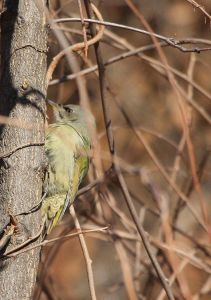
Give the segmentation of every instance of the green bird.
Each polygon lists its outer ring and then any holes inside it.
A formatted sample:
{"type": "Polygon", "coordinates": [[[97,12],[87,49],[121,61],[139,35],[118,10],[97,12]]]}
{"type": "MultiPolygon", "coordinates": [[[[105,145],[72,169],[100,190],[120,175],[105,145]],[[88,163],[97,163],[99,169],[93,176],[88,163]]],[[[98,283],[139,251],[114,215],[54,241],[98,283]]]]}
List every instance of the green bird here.
{"type": "Polygon", "coordinates": [[[91,145],[91,137],[90,130],[93,125],[94,127],[94,116],[88,111],[84,110],[78,105],[64,105],[57,104],[49,100],[47,100],[53,112],[53,122],[48,127],[46,131],[45,148],[46,154],[48,161],[48,172],[46,197],[43,201],[41,210],[43,222],[45,223],[45,231],[48,235],[52,229],[62,218],[68,206],[72,204],[76,196],[80,183],[88,171],[89,163],[89,153],[91,145]]]}

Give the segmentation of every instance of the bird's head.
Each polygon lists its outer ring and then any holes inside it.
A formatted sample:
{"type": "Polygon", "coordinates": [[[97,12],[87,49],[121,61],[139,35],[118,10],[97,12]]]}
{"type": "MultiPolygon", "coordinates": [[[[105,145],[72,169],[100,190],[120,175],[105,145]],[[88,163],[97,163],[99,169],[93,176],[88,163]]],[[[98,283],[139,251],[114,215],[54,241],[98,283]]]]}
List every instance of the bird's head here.
{"type": "Polygon", "coordinates": [[[81,106],[77,105],[70,104],[66,105],[58,104],[50,100],[47,100],[52,112],[52,123],[60,123],[58,122],[67,123],[77,123],[88,124],[92,127],[95,123],[93,115],[89,111],[82,108],[81,106]]]}

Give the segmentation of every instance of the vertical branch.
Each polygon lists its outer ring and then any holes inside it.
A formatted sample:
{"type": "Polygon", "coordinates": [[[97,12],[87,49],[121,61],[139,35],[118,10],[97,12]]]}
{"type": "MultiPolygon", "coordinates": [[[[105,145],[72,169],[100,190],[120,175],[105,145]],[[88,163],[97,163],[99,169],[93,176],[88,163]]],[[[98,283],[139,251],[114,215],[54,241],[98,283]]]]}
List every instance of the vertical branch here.
{"type": "MultiPolygon", "coordinates": [[[[162,285],[166,292],[168,299],[173,300],[174,298],[172,291],[158,262],[152,251],[150,243],[145,233],[144,229],[140,223],[136,210],[130,195],[124,178],[121,171],[115,154],[114,139],[113,135],[112,128],[111,120],[109,116],[109,110],[108,105],[106,101],[106,90],[105,69],[102,57],[99,43],[95,43],[95,53],[98,66],[99,74],[99,79],[101,98],[103,108],[104,118],[109,147],[110,152],[113,158],[113,162],[115,171],[122,191],[124,197],[132,218],[136,226],[138,232],[143,242],[145,249],[158,276],[162,285]]],[[[91,18],[93,17],[90,0],[84,0],[87,13],[88,17],[91,18]]],[[[90,28],[92,36],[95,36],[96,30],[94,24],[90,24],[90,28]]]]}
{"type": "MultiPolygon", "coordinates": [[[[109,149],[111,154],[113,155],[114,153],[114,142],[113,135],[112,131],[111,120],[109,116],[109,110],[107,104],[106,106],[106,101],[105,97],[106,93],[105,69],[104,63],[102,58],[101,51],[99,43],[95,43],[94,45],[96,58],[99,72],[99,76],[100,92],[102,103],[103,108],[105,125],[106,129],[107,136],[109,143],[109,149]]],[[[89,18],[94,18],[93,14],[90,0],[85,0],[85,7],[89,18]]],[[[96,29],[94,24],[91,23],[89,24],[92,36],[96,36],[96,29]]]]}
{"type": "Polygon", "coordinates": [[[114,240],[114,244],[119,257],[125,285],[129,300],[136,300],[138,299],[137,296],[135,289],[134,282],[132,274],[132,271],[130,266],[130,262],[126,251],[121,241],[120,240],[116,240],[115,242],[114,240]]]}
{"type": "MultiPolygon", "coordinates": [[[[45,84],[47,39],[44,10],[44,1],[16,0],[12,1],[4,1],[1,17],[1,89],[0,114],[10,118],[12,123],[0,125],[0,147],[3,155],[0,159],[0,226],[4,226],[4,217],[13,216],[28,210],[39,202],[41,196],[44,161],[44,135],[45,113],[45,84]],[[14,119],[18,125],[11,126],[14,119]]],[[[0,262],[0,289],[1,299],[30,299],[34,286],[39,258],[39,247],[31,252],[22,254],[14,259],[0,262]]],[[[17,229],[11,238],[11,242],[6,246],[10,249],[20,244],[31,236],[35,235],[40,230],[41,219],[40,212],[36,211],[31,214],[16,216],[17,229]]]]}
{"type": "Polygon", "coordinates": [[[85,51],[85,57],[87,57],[88,49],[87,39],[86,30],[84,19],[82,7],[81,0],[77,0],[78,2],[79,9],[80,13],[82,28],[83,35],[85,46],[84,53],[85,51]]]}
{"type": "Polygon", "coordinates": [[[137,9],[132,0],[124,0],[133,12],[140,20],[144,26],[152,35],[151,36],[152,40],[156,46],[159,55],[165,67],[167,76],[170,83],[175,93],[176,97],[177,104],[180,112],[181,118],[181,123],[183,130],[184,135],[186,139],[187,149],[188,150],[190,167],[193,179],[194,185],[199,197],[199,201],[201,208],[202,216],[209,236],[211,239],[211,231],[204,194],[201,187],[199,179],[197,174],[196,159],[195,150],[193,144],[190,130],[189,125],[189,117],[186,112],[186,107],[183,102],[182,95],[175,77],[173,73],[169,70],[168,66],[168,62],[166,57],[163,52],[161,47],[157,41],[157,38],[153,34],[153,30],[140,11],[137,9]]]}
{"type": "MultiPolygon", "coordinates": [[[[178,146],[178,152],[174,160],[173,166],[173,170],[171,176],[172,181],[175,182],[176,182],[178,174],[179,169],[180,171],[181,159],[181,154],[185,147],[185,143],[186,141],[184,133],[183,133],[178,146]]],[[[192,80],[193,78],[194,69],[196,61],[196,58],[195,53],[191,53],[190,58],[187,74],[189,79],[192,80]]],[[[187,115],[189,122],[188,126],[190,127],[191,126],[192,116],[192,110],[191,106],[187,104],[187,115]]],[[[180,207],[181,202],[180,199],[175,200],[176,204],[174,210],[174,215],[175,217],[175,213],[179,213],[180,207]]],[[[193,97],[193,91],[194,93],[193,87],[190,83],[188,86],[188,96],[191,100],[193,97]]]]}
{"type": "MultiPolygon", "coordinates": [[[[94,284],[94,279],[92,267],[92,261],[90,258],[86,243],[84,237],[82,233],[79,234],[79,239],[84,256],[86,264],[88,277],[90,291],[91,297],[92,300],[96,300],[97,299],[96,296],[94,284]]],[[[75,212],[73,205],[70,208],[70,212],[73,218],[75,225],[76,229],[81,232],[81,227],[75,212]]]]}

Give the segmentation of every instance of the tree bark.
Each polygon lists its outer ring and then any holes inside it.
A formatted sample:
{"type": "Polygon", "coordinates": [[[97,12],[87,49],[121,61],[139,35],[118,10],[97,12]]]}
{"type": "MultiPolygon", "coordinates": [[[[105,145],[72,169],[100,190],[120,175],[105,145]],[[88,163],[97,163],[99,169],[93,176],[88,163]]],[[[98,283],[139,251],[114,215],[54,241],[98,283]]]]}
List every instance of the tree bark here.
{"type": "MultiPolygon", "coordinates": [[[[46,69],[47,35],[45,20],[44,0],[6,0],[3,4],[3,11],[1,17],[1,75],[0,98],[0,120],[1,124],[0,132],[0,229],[6,224],[10,217],[29,210],[39,202],[41,196],[43,175],[45,162],[44,145],[45,105],[46,86],[45,81],[46,69]]],[[[17,299],[30,299],[33,291],[39,259],[40,248],[35,249],[6,260],[0,260],[0,299],[8,300],[17,299]]],[[[11,249],[34,235],[40,230],[41,221],[40,210],[31,214],[16,216],[17,228],[5,250],[11,249]]]]}

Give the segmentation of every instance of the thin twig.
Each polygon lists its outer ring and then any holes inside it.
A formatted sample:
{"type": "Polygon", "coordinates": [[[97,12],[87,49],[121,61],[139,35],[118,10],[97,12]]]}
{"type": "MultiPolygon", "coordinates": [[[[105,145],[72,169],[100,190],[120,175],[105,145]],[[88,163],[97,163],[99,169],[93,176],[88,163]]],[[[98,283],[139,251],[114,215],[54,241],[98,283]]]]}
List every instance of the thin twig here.
{"type": "MultiPolygon", "coordinates": [[[[96,295],[94,281],[94,277],[92,267],[92,261],[90,258],[87,246],[84,238],[83,233],[79,233],[79,235],[78,235],[81,246],[86,263],[89,286],[91,297],[92,300],[97,300],[96,295]]],[[[70,208],[70,212],[72,216],[77,230],[81,231],[81,227],[75,212],[73,205],[70,208]]]]}
{"type": "MultiPolygon", "coordinates": [[[[103,61],[99,44],[95,44],[95,50],[96,58],[98,66],[101,98],[103,109],[105,126],[106,128],[108,141],[109,145],[109,149],[111,154],[114,158],[114,168],[116,172],[125,200],[127,204],[132,217],[138,231],[142,239],[143,243],[152,263],[152,264],[156,271],[158,276],[159,277],[169,299],[174,299],[172,292],[168,283],[158,262],[153,253],[149,242],[146,236],[143,228],[139,221],[136,211],[129,193],[125,182],[120,169],[116,163],[115,154],[114,141],[111,124],[111,120],[109,116],[109,112],[108,105],[106,101],[106,96],[105,71],[103,61]]],[[[88,17],[92,17],[92,11],[91,6],[89,0],[85,0],[85,5],[87,12],[88,17]]],[[[94,26],[90,23],[90,29],[93,37],[95,34],[96,30],[94,26]]]]}
{"type": "MultiPolygon", "coordinates": [[[[184,269],[189,263],[190,258],[186,258],[184,259],[179,263],[178,263],[176,271],[174,271],[174,272],[171,276],[169,280],[171,286],[172,286],[174,282],[177,277],[184,269]]],[[[157,300],[161,300],[165,299],[165,293],[162,291],[161,291],[157,298],[157,300]]],[[[191,295],[190,298],[186,298],[189,299],[191,299],[191,295]]],[[[193,254],[195,252],[194,250],[193,254]]]]}
{"type": "Polygon", "coordinates": [[[204,15],[209,18],[211,24],[211,18],[210,14],[206,11],[204,7],[196,2],[197,1],[191,0],[185,0],[190,3],[195,7],[200,10],[201,10],[204,15]]]}
{"type": "Polygon", "coordinates": [[[127,121],[131,128],[134,132],[137,138],[144,146],[147,152],[158,169],[166,181],[176,193],[185,203],[191,212],[194,217],[206,232],[207,229],[204,223],[200,218],[194,208],[190,205],[189,200],[189,199],[179,188],[171,179],[165,169],[162,165],[151,147],[142,133],[135,128],[134,127],[132,122],[130,118],[125,110],[122,106],[120,106],[118,102],[116,102],[118,105],[120,110],[121,110],[124,117],[126,121],[127,121]]]}
{"type": "Polygon", "coordinates": [[[27,240],[24,244],[19,245],[19,247],[16,247],[12,249],[0,257],[2,259],[6,259],[11,257],[15,257],[23,253],[33,250],[38,247],[44,247],[52,243],[54,243],[58,241],[64,240],[68,238],[72,238],[77,236],[80,234],[84,234],[88,233],[99,232],[109,229],[108,225],[104,227],[86,230],[80,230],[77,232],[64,235],[62,235],[59,237],[54,238],[45,240],[35,245],[29,247],[25,247],[41,235],[39,231],[39,236],[37,236],[33,237],[33,240],[31,239],[27,240]]]}
{"type": "MultiPolygon", "coordinates": [[[[46,83],[48,87],[48,85],[52,77],[54,71],[60,60],[67,54],[73,52],[79,51],[85,48],[94,44],[102,38],[104,31],[104,26],[100,26],[100,28],[96,35],[86,42],[82,42],[72,45],[58,53],[53,59],[49,67],[48,68],[46,76],[46,83]]],[[[93,5],[92,5],[96,16],[100,21],[102,18],[102,17],[97,8],[93,5]]],[[[53,20],[52,23],[56,21],[54,20],[53,20]]]]}
{"type": "MultiPolygon", "coordinates": [[[[169,71],[168,66],[168,61],[164,53],[157,40],[156,36],[152,34],[151,37],[156,46],[157,50],[162,62],[165,67],[166,72],[169,82],[171,85],[174,92],[175,92],[177,104],[180,112],[181,119],[181,123],[186,141],[190,166],[194,184],[197,193],[199,197],[199,203],[201,208],[203,220],[208,234],[211,239],[211,230],[208,217],[204,194],[201,188],[197,173],[196,160],[195,150],[193,144],[189,126],[188,125],[189,121],[188,117],[186,113],[186,106],[183,101],[179,86],[173,73],[169,71]]],[[[154,33],[151,27],[144,17],[142,13],[137,9],[132,0],[125,0],[125,1],[134,13],[139,19],[147,30],[151,33],[154,33]]]]}
{"type": "Polygon", "coordinates": [[[169,285],[168,281],[165,276],[158,262],[151,249],[151,246],[143,227],[142,226],[139,221],[134,205],[131,198],[123,176],[122,175],[118,166],[115,163],[115,168],[117,173],[118,179],[121,186],[122,191],[127,204],[133,220],[140,235],[146,251],[157,274],[162,284],[162,285],[166,292],[168,299],[173,300],[174,298],[173,294],[169,285]]]}
{"type": "MultiPolygon", "coordinates": [[[[177,154],[174,160],[173,167],[173,171],[171,175],[171,180],[175,182],[176,182],[177,176],[177,172],[179,171],[180,167],[181,157],[177,154]]],[[[194,79],[193,78],[193,74],[196,60],[195,57],[194,53],[191,54],[187,73],[190,80],[194,79]]],[[[185,137],[184,132],[179,143],[179,148],[182,152],[185,146],[185,137]]],[[[193,98],[193,87],[190,83],[188,86],[188,96],[191,98],[193,98]]],[[[189,121],[189,127],[191,124],[190,120],[191,118],[191,107],[188,107],[189,121]]],[[[180,203],[179,198],[175,206],[175,211],[178,211],[178,206],[180,206],[180,203]]]]}
{"type": "MultiPolygon", "coordinates": [[[[1,256],[0,257],[2,259],[8,258],[14,256],[16,256],[19,251],[20,250],[24,248],[23,252],[20,253],[26,252],[24,251],[26,247],[26,246],[37,240],[41,235],[43,231],[44,227],[44,224],[42,224],[40,229],[36,235],[31,237],[21,244],[20,244],[17,246],[6,252],[1,256]]],[[[33,246],[34,248],[41,247],[39,246],[41,245],[37,244],[33,246]]]]}
{"type": "Polygon", "coordinates": [[[130,264],[127,253],[121,241],[119,239],[115,241],[114,242],[114,243],[117,253],[119,257],[122,270],[123,276],[124,281],[129,300],[138,300],[137,295],[135,289],[134,282],[131,269],[130,264]]]}
{"type": "MultiPolygon", "coordinates": [[[[163,68],[166,69],[164,65],[160,62],[148,56],[139,53],[148,50],[152,48],[150,44],[149,46],[140,47],[140,48],[128,51],[129,52],[124,53],[110,59],[104,63],[104,66],[106,66],[119,61],[119,60],[130,57],[130,56],[139,54],[139,57],[150,63],[150,66],[154,68],[155,70],[163,75],[165,75],[163,72],[163,68]]],[[[211,118],[209,114],[204,110],[202,106],[198,104],[195,100],[189,97],[182,87],[178,87],[182,95],[193,108],[210,124],[211,124],[211,118]]],[[[211,100],[211,96],[209,92],[204,89],[194,81],[190,81],[186,75],[172,67],[168,66],[168,69],[180,78],[192,85],[192,86],[204,96],[208,99],[211,100]]],[[[67,75],[60,79],[55,79],[50,82],[50,85],[54,85],[68,80],[72,80],[76,78],[81,75],[85,75],[96,71],[98,67],[97,65],[90,67],[79,72],[69,75],[67,75]]]]}
{"type": "MultiPolygon", "coordinates": [[[[210,51],[211,47],[203,48],[197,48],[199,47],[191,48],[189,49],[181,46],[179,40],[172,38],[168,38],[164,36],[154,33],[153,33],[153,37],[154,36],[163,41],[164,41],[169,45],[183,52],[194,52],[199,53],[202,51],[210,51]]],[[[97,24],[112,27],[119,28],[144,34],[150,36],[152,35],[152,33],[149,32],[135,27],[123,25],[124,24],[119,24],[111,22],[95,20],[94,19],[90,19],[84,18],[84,22],[92,24],[97,24]]],[[[55,23],[76,22],[81,22],[81,18],[76,17],[74,18],[63,18],[57,19],[52,22],[52,24],[55,23]]]]}
{"type": "Polygon", "coordinates": [[[82,29],[84,41],[84,47],[85,57],[87,57],[88,49],[87,39],[86,28],[84,20],[83,12],[82,7],[81,0],[77,0],[78,2],[79,10],[81,19],[82,29]]]}

